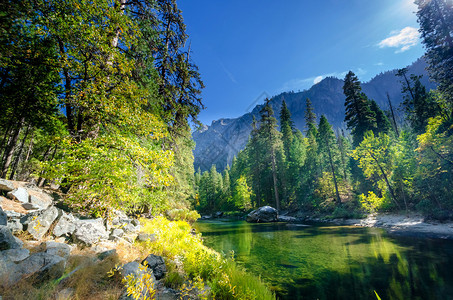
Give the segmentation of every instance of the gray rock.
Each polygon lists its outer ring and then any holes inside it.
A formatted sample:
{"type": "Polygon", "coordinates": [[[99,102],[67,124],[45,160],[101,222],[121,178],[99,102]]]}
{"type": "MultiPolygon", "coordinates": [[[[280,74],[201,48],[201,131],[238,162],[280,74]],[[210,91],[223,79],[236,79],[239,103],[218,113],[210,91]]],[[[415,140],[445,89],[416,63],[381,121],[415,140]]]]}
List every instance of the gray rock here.
{"type": "MultiPolygon", "coordinates": [[[[140,268],[140,264],[136,262],[130,262],[126,264],[120,269],[120,272],[123,277],[132,276],[137,279],[138,278],[140,278],[146,274],[150,274],[150,280],[152,281],[151,286],[153,286],[156,281],[154,274],[150,273],[147,268],[140,268]]],[[[119,299],[127,300],[134,299],[129,297],[131,296],[127,296],[127,292],[126,292],[122,294],[122,295],[119,299]]],[[[141,299],[145,298],[145,296],[149,297],[148,291],[144,289],[141,293],[142,295],[141,299]]]]}
{"type": "Polygon", "coordinates": [[[99,260],[103,260],[113,255],[116,255],[116,249],[113,249],[109,250],[102,252],[97,255],[97,257],[99,260]]]}
{"type": "Polygon", "coordinates": [[[81,242],[87,245],[92,245],[98,242],[103,239],[108,239],[109,236],[107,232],[105,226],[104,228],[102,217],[97,219],[85,220],[79,220],[76,224],[76,229],[73,235],[76,241],[81,242]]]}
{"type": "Polygon", "coordinates": [[[8,218],[13,218],[17,219],[22,217],[25,216],[24,214],[13,211],[4,211],[6,214],[8,218]]]}
{"type": "Polygon", "coordinates": [[[109,240],[116,240],[120,238],[124,235],[124,231],[121,229],[117,228],[113,230],[109,237],[109,240]]]}
{"type": "Polygon", "coordinates": [[[152,242],[156,241],[156,237],[155,234],[144,233],[142,232],[138,234],[137,239],[138,241],[142,241],[143,242],[148,241],[152,242]]]}
{"type": "Polygon", "coordinates": [[[130,233],[126,234],[122,237],[123,239],[131,244],[135,243],[134,242],[137,238],[138,234],[136,233],[130,233]]]}
{"type": "Polygon", "coordinates": [[[72,214],[68,214],[64,213],[62,215],[57,222],[55,228],[54,226],[53,234],[57,237],[64,236],[62,235],[68,236],[72,235],[74,232],[76,228],[76,224],[77,220],[75,218],[72,214]]]}
{"type": "MultiPolygon", "coordinates": [[[[156,293],[155,298],[157,300],[175,300],[180,299],[179,294],[176,290],[169,288],[165,288],[165,289],[156,293]]],[[[197,299],[199,298],[194,298],[197,299]]]]}
{"type": "Polygon", "coordinates": [[[132,219],[131,222],[134,226],[140,226],[141,225],[139,220],[135,219],[132,219]]]}
{"type": "Polygon", "coordinates": [[[20,187],[7,193],[7,197],[13,200],[17,200],[20,202],[24,203],[28,203],[29,201],[29,196],[28,191],[24,188],[20,187]]]}
{"type": "Polygon", "coordinates": [[[23,230],[23,226],[19,219],[11,219],[7,224],[7,226],[10,230],[13,233],[17,233],[22,231],[23,230]]]}
{"type": "Polygon", "coordinates": [[[122,228],[124,232],[129,233],[136,232],[137,229],[136,228],[132,223],[128,223],[126,224],[125,224],[122,228]]]}
{"type": "Polygon", "coordinates": [[[19,272],[23,274],[23,276],[29,276],[33,275],[34,283],[42,282],[47,280],[61,277],[64,273],[65,268],[67,260],[60,256],[42,252],[40,252],[31,255],[26,259],[19,263],[19,272]]]}
{"type": "Polygon", "coordinates": [[[45,209],[49,207],[52,203],[52,199],[49,195],[42,193],[39,197],[35,195],[37,195],[37,194],[29,196],[29,203],[40,209],[45,209]]]}
{"type": "Polygon", "coordinates": [[[71,251],[71,247],[68,245],[64,243],[60,243],[52,241],[47,241],[43,243],[45,248],[45,252],[52,255],[57,255],[66,259],[68,259],[71,251]]]}
{"type": "Polygon", "coordinates": [[[0,208],[0,225],[7,225],[7,216],[5,212],[3,211],[1,207],[0,208]]]}
{"type": "Polygon", "coordinates": [[[160,279],[164,277],[166,272],[167,272],[166,266],[163,257],[152,254],[149,255],[149,256],[142,261],[142,264],[153,270],[153,273],[156,279],[160,279]]]}
{"type": "Polygon", "coordinates": [[[278,216],[278,222],[285,222],[292,223],[297,222],[300,220],[296,218],[295,217],[287,216],[278,216]]]}
{"type": "Polygon", "coordinates": [[[29,210],[38,210],[42,208],[32,203],[23,203],[22,206],[24,209],[29,210]]]}
{"type": "MultiPolygon", "coordinates": [[[[0,252],[0,256],[13,262],[17,262],[21,261],[25,259],[30,255],[30,251],[28,249],[20,248],[15,248],[17,249],[13,249],[5,250],[0,252]]],[[[0,259],[1,260],[2,258],[1,258],[0,259]]]]}
{"type": "Polygon", "coordinates": [[[252,211],[251,213],[247,215],[246,221],[252,223],[253,223],[274,222],[278,220],[278,213],[276,209],[269,206],[263,206],[265,207],[261,207],[256,210],[252,211]]]}
{"type": "Polygon", "coordinates": [[[35,283],[39,283],[51,279],[59,278],[63,275],[66,264],[66,260],[62,257],[40,252],[41,253],[36,253],[17,263],[12,262],[9,258],[0,258],[0,283],[5,287],[11,286],[23,278],[33,276],[31,280],[35,283]]]}
{"type": "Polygon", "coordinates": [[[53,222],[58,218],[59,212],[57,208],[51,205],[48,209],[28,214],[21,218],[21,222],[24,226],[24,229],[32,235],[34,239],[39,240],[46,234],[53,222]]]}
{"type": "Polygon", "coordinates": [[[74,293],[75,293],[74,289],[70,288],[66,288],[57,292],[56,297],[57,300],[62,300],[73,299],[74,293]]]}
{"type": "Polygon", "coordinates": [[[21,248],[23,243],[22,242],[18,242],[18,239],[14,237],[8,227],[6,226],[1,225],[0,228],[0,251],[11,249],[14,249],[21,248]]]}
{"type": "Polygon", "coordinates": [[[15,189],[15,188],[12,182],[8,180],[4,179],[0,179],[0,190],[3,191],[9,192],[15,189]]]}

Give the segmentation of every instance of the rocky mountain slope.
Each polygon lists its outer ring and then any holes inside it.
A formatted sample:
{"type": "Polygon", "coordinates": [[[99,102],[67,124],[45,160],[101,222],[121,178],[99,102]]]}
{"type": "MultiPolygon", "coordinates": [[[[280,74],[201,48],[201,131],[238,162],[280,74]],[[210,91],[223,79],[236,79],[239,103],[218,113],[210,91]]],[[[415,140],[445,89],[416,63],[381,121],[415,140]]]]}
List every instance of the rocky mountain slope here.
{"type": "MultiPolygon", "coordinates": [[[[211,125],[194,132],[193,136],[196,146],[194,153],[194,159],[195,170],[199,168],[203,171],[210,169],[214,163],[218,170],[223,170],[227,164],[231,165],[234,156],[245,147],[249,137],[253,116],[259,119],[259,111],[263,105],[257,105],[252,111],[237,118],[214,120],[211,125]]],[[[332,77],[328,77],[309,89],[301,92],[286,92],[271,98],[271,105],[277,117],[281,107],[282,100],[285,100],[292,115],[293,121],[298,129],[303,130],[305,125],[304,119],[305,105],[306,98],[310,98],[317,116],[324,114],[334,127],[345,129],[344,118],[344,107],[343,80],[332,77]]],[[[362,84],[362,89],[369,98],[375,100],[384,110],[388,110],[387,93],[388,93],[395,108],[399,107],[402,101],[400,78],[395,76],[397,69],[379,74],[368,82],[362,84]]],[[[420,59],[409,66],[408,74],[423,75],[422,82],[429,90],[435,88],[435,84],[429,81],[427,72],[425,71],[426,63],[420,59]]]]}

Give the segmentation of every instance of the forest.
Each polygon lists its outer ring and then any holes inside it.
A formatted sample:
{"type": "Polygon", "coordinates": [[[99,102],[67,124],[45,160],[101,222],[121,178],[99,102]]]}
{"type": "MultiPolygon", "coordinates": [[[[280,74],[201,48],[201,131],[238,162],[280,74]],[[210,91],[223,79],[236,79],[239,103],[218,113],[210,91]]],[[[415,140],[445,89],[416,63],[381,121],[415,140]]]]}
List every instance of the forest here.
{"type": "Polygon", "coordinates": [[[246,147],[234,159],[232,165],[219,174],[214,164],[210,171],[198,171],[195,175],[197,190],[196,208],[205,213],[219,211],[246,211],[266,204],[285,211],[301,211],[311,215],[329,215],[335,218],[359,217],[365,213],[384,211],[418,211],[436,219],[452,219],[453,177],[453,41],[453,13],[449,1],[417,1],[419,8],[417,14],[431,79],[439,84],[436,90],[427,91],[420,81],[420,76],[409,74],[407,68],[399,69],[396,75],[401,83],[404,100],[401,107],[393,107],[389,97],[389,111],[383,111],[373,99],[369,99],[361,90],[361,82],[352,71],[344,77],[345,115],[346,130],[333,130],[326,117],[314,115],[310,99],[306,99],[305,123],[306,127],[303,133],[295,127],[291,119],[291,114],[284,101],[279,116],[281,121],[278,125],[268,98],[260,113],[260,119],[252,122],[253,129],[246,147]],[[404,112],[405,122],[397,122],[395,116],[397,108],[404,112]]]}
{"type": "Polygon", "coordinates": [[[190,125],[197,122],[197,115],[203,107],[200,96],[203,85],[198,69],[191,59],[191,51],[181,11],[174,0],[68,1],[7,1],[0,3],[0,39],[0,132],[1,178],[35,182],[39,187],[53,184],[63,192],[65,201],[74,208],[98,216],[107,216],[110,209],[121,208],[130,212],[142,212],[156,214],[173,208],[187,210],[190,206],[189,198],[193,197],[193,144],[190,125]]]}

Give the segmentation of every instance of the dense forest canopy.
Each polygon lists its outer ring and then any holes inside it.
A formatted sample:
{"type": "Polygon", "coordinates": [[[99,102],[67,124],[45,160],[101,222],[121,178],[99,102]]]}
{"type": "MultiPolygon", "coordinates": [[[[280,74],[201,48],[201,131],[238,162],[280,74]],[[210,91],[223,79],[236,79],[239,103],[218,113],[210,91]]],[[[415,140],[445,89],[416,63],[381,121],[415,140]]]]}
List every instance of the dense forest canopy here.
{"type": "Polygon", "coordinates": [[[0,126],[2,134],[0,139],[1,177],[19,180],[35,180],[39,186],[52,183],[60,185],[69,204],[97,214],[104,214],[111,208],[120,207],[131,210],[143,209],[155,212],[172,207],[189,207],[187,199],[193,195],[193,144],[190,138],[190,120],[195,121],[202,106],[200,95],[203,85],[196,65],[192,62],[182,15],[174,0],[90,1],[26,1],[3,1],[1,5],[0,112],[0,126]]]}
{"type": "Polygon", "coordinates": [[[419,8],[417,14],[423,44],[425,45],[430,77],[440,84],[437,90],[427,91],[420,81],[420,76],[409,74],[407,69],[400,69],[396,75],[401,82],[404,101],[402,109],[405,114],[405,121],[402,125],[395,121],[395,112],[389,97],[389,111],[383,111],[376,102],[363,93],[359,79],[353,72],[349,72],[344,79],[345,119],[349,132],[334,132],[325,115],[315,116],[309,98],[306,103],[306,130],[302,133],[294,128],[290,113],[284,101],[280,113],[280,131],[276,131],[277,125],[268,101],[261,110],[261,119],[253,122],[253,129],[246,148],[237,155],[230,168],[219,174],[214,167],[209,171],[195,174],[199,198],[197,204],[199,209],[206,212],[218,210],[243,210],[264,205],[271,205],[284,210],[300,210],[312,213],[328,213],[338,217],[356,216],[362,213],[386,210],[418,210],[438,218],[451,218],[453,181],[453,112],[452,91],[453,85],[452,65],[453,57],[453,3],[447,0],[415,1],[419,8]]]}

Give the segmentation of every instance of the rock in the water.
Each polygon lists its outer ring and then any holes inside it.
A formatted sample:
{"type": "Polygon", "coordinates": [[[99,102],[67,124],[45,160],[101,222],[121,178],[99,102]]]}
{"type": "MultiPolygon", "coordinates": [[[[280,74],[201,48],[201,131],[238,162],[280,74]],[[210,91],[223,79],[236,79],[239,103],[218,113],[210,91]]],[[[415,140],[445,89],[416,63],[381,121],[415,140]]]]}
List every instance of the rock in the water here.
{"type": "Polygon", "coordinates": [[[5,212],[3,211],[1,207],[0,208],[0,225],[7,225],[7,216],[5,212]]]}
{"type": "Polygon", "coordinates": [[[72,214],[68,214],[64,213],[62,215],[57,222],[55,228],[53,229],[53,233],[56,237],[65,236],[69,236],[73,234],[76,228],[76,222],[77,222],[75,218],[72,214]]]}
{"type": "Polygon", "coordinates": [[[52,241],[47,241],[43,243],[45,248],[45,252],[52,255],[57,255],[66,259],[68,259],[71,251],[71,247],[65,243],[60,243],[52,241]]]}
{"type": "Polygon", "coordinates": [[[12,182],[5,179],[0,179],[0,190],[3,191],[9,192],[15,189],[15,188],[12,182]]]}
{"type": "Polygon", "coordinates": [[[22,244],[13,236],[11,232],[7,226],[0,226],[0,251],[11,249],[15,249],[23,247],[22,246],[22,244]]]}
{"type": "Polygon", "coordinates": [[[251,213],[247,215],[246,221],[252,223],[259,223],[276,222],[278,219],[278,213],[276,209],[269,206],[263,206],[265,207],[261,207],[256,210],[252,211],[251,213]]]}
{"type": "Polygon", "coordinates": [[[224,214],[224,212],[219,211],[215,213],[215,218],[219,218],[223,216],[224,214]]]}
{"type": "Polygon", "coordinates": [[[32,235],[34,239],[39,240],[45,235],[54,221],[55,221],[59,214],[58,208],[52,206],[48,208],[48,209],[28,214],[21,218],[21,222],[24,226],[24,229],[28,231],[32,235]]]}
{"type": "Polygon", "coordinates": [[[76,240],[83,243],[87,245],[92,245],[98,242],[103,239],[108,239],[109,236],[107,232],[105,226],[104,228],[102,217],[97,219],[85,220],[79,220],[76,225],[76,229],[73,235],[76,240]]]}
{"type": "Polygon", "coordinates": [[[142,264],[153,270],[154,275],[158,280],[164,277],[167,271],[165,263],[163,257],[150,254],[147,258],[142,261],[142,264]]]}
{"type": "Polygon", "coordinates": [[[7,193],[7,197],[13,200],[17,200],[20,202],[24,203],[28,203],[29,201],[29,194],[27,190],[24,188],[20,187],[7,193]]]}
{"type": "Polygon", "coordinates": [[[285,222],[292,223],[297,222],[300,220],[294,217],[288,216],[278,216],[278,221],[281,222],[285,222]]]}
{"type": "Polygon", "coordinates": [[[23,230],[23,226],[19,219],[13,219],[9,221],[6,226],[10,229],[12,233],[17,233],[23,230]]]}
{"type": "MultiPolygon", "coordinates": [[[[5,250],[0,252],[0,256],[13,262],[17,262],[21,261],[25,259],[30,255],[30,251],[28,249],[20,248],[15,248],[17,249],[13,249],[5,250]]],[[[0,259],[1,260],[2,258],[1,258],[0,259]]]]}

